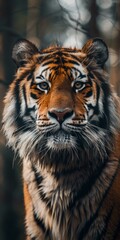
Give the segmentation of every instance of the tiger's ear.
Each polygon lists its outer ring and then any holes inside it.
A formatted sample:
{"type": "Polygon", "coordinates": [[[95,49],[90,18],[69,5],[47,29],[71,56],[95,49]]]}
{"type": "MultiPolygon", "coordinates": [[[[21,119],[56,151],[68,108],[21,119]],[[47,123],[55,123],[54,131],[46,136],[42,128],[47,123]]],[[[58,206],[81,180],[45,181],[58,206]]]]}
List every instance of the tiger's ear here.
{"type": "Polygon", "coordinates": [[[103,67],[103,66],[107,60],[108,58],[108,48],[106,44],[102,39],[98,38],[96,38],[88,40],[86,44],[83,46],[82,51],[87,54],[87,57],[92,60],[92,59],[96,61],[95,62],[100,66],[103,67]]]}
{"type": "Polygon", "coordinates": [[[20,39],[22,40],[18,40],[15,44],[13,48],[12,54],[12,58],[18,67],[20,67],[24,65],[26,63],[31,59],[33,54],[38,53],[38,49],[37,48],[34,44],[29,41],[25,39],[20,39]]]}

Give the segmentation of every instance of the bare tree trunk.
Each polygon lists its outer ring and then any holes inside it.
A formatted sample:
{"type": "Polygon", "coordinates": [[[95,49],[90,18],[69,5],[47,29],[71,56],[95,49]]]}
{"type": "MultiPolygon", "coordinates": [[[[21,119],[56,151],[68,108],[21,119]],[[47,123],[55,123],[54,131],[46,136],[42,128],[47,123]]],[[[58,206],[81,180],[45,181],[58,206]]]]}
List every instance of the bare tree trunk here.
{"type": "Polygon", "coordinates": [[[117,5],[116,8],[117,15],[118,29],[119,29],[116,40],[116,45],[115,49],[116,47],[116,52],[118,56],[118,63],[116,71],[117,72],[116,81],[116,89],[118,94],[120,95],[120,1],[119,1],[115,4],[117,5]]]}
{"type": "Polygon", "coordinates": [[[27,21],[26,30],[27,34],[26,35],[27,39],[28,39],[33,42],[37,45],[40,46],[40,39],[38,39],[38,26],[39,22],[40,6],[41,0],[28,0],[28,6],[27,21]]]}
{"type": "MultiPolygon", "coordinates": [[[[3,60],[5,72],[5,80],[9,83],[10,83],[12,79],[11,80],[11,76],[13,75],[13,64],[11,60],[11,52],[12,44],[13,40],[12,42],[13,37],[9,32],[3,29],[3,49],[4,53],[3,60]]],[[[2,0],[3,2],[3,9],[5,22],[5,26],[6,26],[11,29],[12,29],[12,14],[13,0],[8,1],[6,0],[2,0]]]]}
{"type": "MultiPolygon", "coordinates": [[[[0,240],[7,240],[9,239],[14,240],[23,240],[23,229],[24,217],[23,222],[19,223],[22,210],[23,211],[21,206],[22,198],[21,193],[20,184],[18,184],[18,176],[17,169],[13,168],[13,154],[5,145],[5,139],[0,130],[0,240]]],[[[12,81],[13,72],[13,68],[14,64],[12,63],[11,56],[11,52],[13,41],[13,34],[10,34],[13,32],[12,27],[12,22],[13,0],[7,1],[9,0],[0,0],[0,17],[3,21],[2,24],[2,28],[0,28],[0,33],[2,30],[2,34],[0,34],[0,56],[1,54],[0,63],[0,79],[0,93],[0,101],[1,105],[0,110],[0,121],[2,117],[3,105],[3,98],[5,94],[7,89],[7,85],[12,81]],[[11,30],[12,31],[8,31],[8,29],[11,30]]]]}
{"type": "Polygon", "coordinates": [[[96,19],[97,20],[98,13],[98,9],[96,4],[96,0],[92,0],[91,2],[90,0],[90,9],[91,17],[88,29],[87,28],[89,37],[93,37],[91,38],[96,37],[98,37],[100,35],[99,32],[98,28],[96,23],[97,23],[96,19]]]}
{"type": "MultiPolygon", "coordinates": [[[[0,239],[5,239],[5,235],[3,227],[4,223],[5,211],[4,212],[5,207],[4,206],[5,188],[4,177],[4,170],[5,160],[3,156],[3,148],[5,140],[3,135],[1,130],[0,132],[0,239]]],[[[4,54],[3,45],[4,40],[4,36],[0,33],[0,67],[0,101],[1,105],[0,110],[0,130],[2,127],[1,120],[2,120],[3,102],[3,98],[5,94],[6,90],[5,86],[4,85],[5,74],[4,67],[4,60],[3,62],[4,54]]],[[[0,2],[0,17],[2,20],[2,18],[4,14],[4,0],[3,0],[1,1],[0,2]]]]}
{"type": "Polygon", "coordinates": [[[115,52],[117,56],[117,60],[115,66],[112,66],[111,69],[111,82],[113,85],[115,89],[115,90],[120,97],[120,1],[117,1],[116,4],[116,10],[117,20],[116,18],[117,22],[117,28],[118,30],[116,38],[113,43],[113,47],[115,50],[115,52]]]}

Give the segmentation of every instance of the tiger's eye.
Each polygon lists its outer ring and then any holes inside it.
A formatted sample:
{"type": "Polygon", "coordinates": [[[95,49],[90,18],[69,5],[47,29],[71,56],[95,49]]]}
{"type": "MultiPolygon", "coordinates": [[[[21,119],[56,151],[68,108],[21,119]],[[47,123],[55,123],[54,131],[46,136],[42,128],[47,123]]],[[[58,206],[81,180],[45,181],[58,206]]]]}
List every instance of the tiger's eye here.
{"type": "Polygon", "coordinates": [[[74,84],[74,88],[78,90],[81,89],[82,85],[83,85],[80,81],[76,81],[74,84]]]}
{"type": "Polygon", "coordinates": [[[49,90],[49,85],[46,81],[42,81],[44,82],[39,83],[39,89],[43,91],[49,90]]]}

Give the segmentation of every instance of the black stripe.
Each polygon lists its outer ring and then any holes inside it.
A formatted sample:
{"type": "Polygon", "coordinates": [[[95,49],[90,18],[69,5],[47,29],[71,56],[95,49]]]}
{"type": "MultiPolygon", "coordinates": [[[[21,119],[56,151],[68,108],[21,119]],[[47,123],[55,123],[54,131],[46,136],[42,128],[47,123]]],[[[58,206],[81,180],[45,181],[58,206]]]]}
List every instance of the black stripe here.
{"type": "Polygon", "coordinates": [[[25,85],[22,87],[24,99],[26,108],[27,110],[27,104],[26,91],[25,85]]]}
{"type": "Polygon", "coordinates": [[[34,219],[37,224],[42,230],[44,232],[44,234],[47,230],[43,222],[43,220],[39,219],[36,214],[34,210],[34,214],[33,212],[34,216],[34,219]]]}
{"type": "Polygon", "coordinates": [[[45,194],[40,187],[41,186],[43,181],[43,177],[37,172],[34,166],[32,166],[32,170],[34,171],[35,176],[35,180],[37,184],[38,189],[40,196],[41,199],[43,199],[41,200],[45,202],[47,207],[50,209],[51,207],[51,203],[50,199],[47,198],[45,194]]]}
{"type": "Polygon", "coordinates": [[[40,186],[43,180],[43,178],[36,170],[34,166],[32,166],[32,169],[35,175],[35,180],[37,184],[37,186],[40,186]]]}
{"type": "MultiPolygon", "coordinates": [[[[75,55],[71,54],[70,56],[73,60],[74,58],[74,61],[76,61],[80,64],[81,64],[80,57],[78,57],[75,55]]],[[[69,56],[70,55],[66,54],[66,57],[68,57],[68,63],[69,61],[69,56]]],[[[75,53],[76,53],[76,52],[75,51],[75,53]]],[[[64,55],[65,55],[65,54],[64,53],[64,55]]]]}
{"type": "Polygon", "coordinates": [[[27,81],[31,80],[33,77],[33,70],[27,77],[27,81]]]}
{"type": "MultiPolygon", "coordinates": [[[[72,68],[73,69],[78,72],[81,73],[78,69],[78,67],[77,69],[74,65],[72,68]]],[[[67,67],[70,69],[71,70],[71,67],[67,67]]],[[[78,63],[78,65],[79,65],[79,64],[78,63]]]]}
{"type": "Polygon", "coordinates": [[[96,105],[94,108],[94,114],[98,115],[99,113],[99,109],[98,105],[100,94],[100,88],[96,83],[96,90],[97,94],[96,105]]]}
{"type": "Polygon", "coordinates": [[[34,171],[35,176],[35,180],[37,184],[38,189],[40,197],[42,200],[42,201],[46,203],[46,207],[50,208],[49,209],[49,211],[51,207],[51,203],[50,199],[48,199],[43,191],[40,187],[42,185],[43,179],[44,178],[40,175],[41,174],[37,172],[34,166],[32,166],[32,170],[34,171]]]}
{"type": "MultiPolygon", "coordinates": [[[[53,59],[49,60],[48,61],[46,60],[43,64],[42,62],[42,66],[45,66],[55,63],[54,60],[55,59],[53,59]]],[[[46,69],[45,68],[45,70],[46,70],[46,69]]],[[[42,72],[43,74],[43,71],[42,72]]]]}
{"type": "Polygon", "coordinates": [[[25,72],[22,73],[21,76],[22,77],[16,78],[16,81],[20,83],[20,82],[26,78],[28,76],[29,79],[29,75],[27,74],[29,74],[28,70],[25,69],[25,72]]]}
{"type": "Polygon", "coordinates": [[[50,233],[50,230],[47,228],[46,228],[44,223],[43,220],[38,218],[34,210],[34,214],[32,215],[34,215],[34,219],[37,225],[42,231],[45,235],[45,237],[48,237],[50,233]]]}
{"type": "Polygon", "coordinates": [[[30,114],[31,112],[35,112],[35,106],[32,107],[28,108],[30,107],[26,107],[25,117],[26,116],[30,116],[32,119],[33,120],[32,116],[30,114]]]}
{"type": "Polygon", "coordinates": [[[17,82],[16,81],[16,86],[14,90],[15,100],[16,100],[16,104],[15,109],[16,107],[16,113],[14,117],[16,124],[18,128],[19,129],[15,132],[13,133],[15,134],[20,131],[21,132],[25,132],[29,130],[31,130],[31,126],[29,126],[28,121],[23,120],[22,116],[21,118],[20,115],[21,100],[20,97],[20,88],[19,84],[21,83],[17,82]],[[21,128],[22,127],[24,128],[21,128]]]}
{"type": "Polygon", "coordinates": [[[16,107],[17,115],[19,115],[20,111],[20,107],[21,103],[20,98],[20,93],[19,89],[20,85],[19,87],[20,84],[17,80],[14,92],[14,94],[16,98],[16,107]]]}
{"type": "MultiPolygon", "coordinates": [[[[38,96],[34,93],[31,92],[30,95],[33,99],[38,99],[38,96]]],[[[38,89],[37,88],[37,90],[38,90],[38,89]]]]}
{"type": "Polygon", "coordinates": [[[90,73],[89,71],[88,76],[92,81],[94,78],[94,76],[91,71],[90,73]]]}
{"type": "MultiPolygon", "coordinates": [[[[80,64],[80,62],[78,62],[72,59],[67,59],[69,60],[66,59],[62,59],[62,62],[64,60],[64,63],[69,63],[67,64],[72,63],[74,65],[75,65],[79,66],[80,64]]],[[[77,70],[78,70],[78,69],[77,68],[77,70]]]]}
{"type": "Polygon", "coordinates": [[[36,84],[34,81],[34,75],[32,75],[31,83],[30,84],[30,88],[35,84],[36,84]]]}
{"type": "Polygon", "coordinates": [[[25,112],[23,118],[25,116],[29,116],[33,122],[34,120],[35,119],[31,116],[31,112],[33,112],[34,111],[35,113],[35,106],[29,108],[27,105],[26,91],[25,85],[22,87],[24,99],[25,105],[25,112]]]}
{"type": "Polygon", "coordinates": [[[52,213],[51,199],[51,198],[46,197],[46,195],[43,191],[42,189],[39,189],[40,198],[41,198],[44,203],[45,201],[46,206],[49,210],[50,213],[52,213]]]}
{"type": "Polygon", "coordinates": [[[85,95],[86,98],[91,97],[93,93],[92,90],[89,90],[85,95]]]}
{"type": "Polygon", "coordinates": [[[72,51],[74,52],[71,51],[69,52],[64,52],[62,53],[63,57],[64,59],[65,57],[66,62],[70,63],[68,62],[70,61],[68,60],[73,59],[73,61],[77,62],[79,66],[81,64],[80,57],[78,57],[75,55],[73,54],[78,52],[76,51],[77,52],[72,51]],[[71,53],[71,54],[70,55],[70,53],[71,53]]]}
{"type": "MultiPolygon", "coordinates": [[[[104,108],[103,112],[105,112],[105,114],[101,116],[99,116],[99,122],[91,121],[91,124],[99,126],[100,128],[109,130],[110,121],[109,114],[109,109],[108,105],[109,107],[108,99],[109,91],[108,89],[108,94],[104,94],[103,101],[103,108],[104,108]]],[[[94,115],[99,115],[100,111],[99,113],[99,105],[98,101],[99,103],[100,92],[100,88],[97,84],[96,86],[97,86],[96,92],[97,90],[97,102],[95,107],[94,107],[90,104],[89,103],[88,107],[94,109],[94,115]]],[[[106,84],[104,85],[105,89],[102,90],[107,92],[107,89],[110,87],[106,84]]],[[[92,119],[93,115],[89,118],[92,119]]]]}
{"type": "MultiPolygon", "coordinates": [[[[107,98],[111,95],[110,88],[109,84],[107,82],[103,82],[101,86],[104,93],[103,98],[103,108],[104,108],[103,112],[105,113],[100,119],[99,123],[99,127],[103,128],[107,130],[109,130],[110,124],[110,118],[109,103],[109,98],[107,98]]],[[[98,112],[99,111],[95,112],[97,114],[98,112]]]]}
{"type": "Polygon", "coordinates": [[[15,106],[16,110],[16,113],[15,120],[18,127],[18,129],[23,126],[25,125],[23,124],[25,124],[23,120],[20,116],[20,109],[21,105],[20,92],[20,88],[19,90],[20,86],[19,87],[20,83],[18,82],[16,82],[15,92],[14,95],[15,93],[16,103],[16,108],[15,106]]]}
{"type": "Polygon", "coordinates": [[[22,117],[27,116],[29,116],[33,122],[34,120],[32,116],[31,117],[31,112],[34,111],[35,113],[35,106],[29,108],[27,105],[26,91],[25,84],[22,88],[23,92],[22,91],[23,95],[25,104],[25,113],[23,114],[24,116],[22,117]]]}
{"type": "MultiPolygon", "coordinates": [[[[110,88],[108,84],[107,83],[103,83],[105,84],[102,84],[102,88],[104,93],[103,102],[103,104],[105,116],[107,116],[107,119],[103,119],[106,120],[106,126],[108,130],[110,123],[110,115],[109,106],[108,97],[112,94],[110,92],[110,88]]],[[[103,125],[104,127],[104,123],[103,121],[103,125]]]]}

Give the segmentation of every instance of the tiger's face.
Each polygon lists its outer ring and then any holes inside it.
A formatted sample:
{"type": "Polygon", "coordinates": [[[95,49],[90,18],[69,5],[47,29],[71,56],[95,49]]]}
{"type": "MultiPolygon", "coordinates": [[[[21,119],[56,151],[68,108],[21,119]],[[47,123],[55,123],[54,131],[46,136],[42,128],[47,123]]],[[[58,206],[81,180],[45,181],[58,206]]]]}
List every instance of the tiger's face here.
{"type": "Polygon", "coordinates": [[[56,50],[55,57],[55,64],[53,59],[49,60],[50,64],[49,63],[44,66],[40,65],[35,69],[33,76],[33,82],[30,88],[30,96],[35,99],[35,115],[36,128],[40,131],[41,135],[43,134],[47,135],[47,139],[46,144],[48,148],[53,150],[57,150],[75,147],[77,143],[77,135],[89,124],[91,120],[94,116],[94,108],[96,105],[96,91],[97,83],[90,78],[89,73],[85,66],[80,62],[76,61],[75,64],[71,62],[74,60],[72,58],[70,63],[68,67],[69,58],[72,57],[67,54],[60,57],[60,52],[56,50]],[[62,60],[67,61],[62,65],[60,61],[64,61],[62,60]]]}
{"type": "Polygon", "coordinates": [[[19,67],[14,80],[6,97],[5,104],[4,117],[3,119],[5,132],[9,140],[10,145],[13,145],[15,149],[19,150],[21,156],[31,153],[33,150],[38,152],[59,151],[76,151],[76,149],[92,149],[102,154],[105,150],[105,142],[107,138],[107,133],[113,129],[113,122],[112,117],[114,114],[114,106],[112,106],[109,84],[103,70],[103,66],[108,56],[108,50],[104,42],[100,39],[94,39],[87,42],[82,50],[54,47],[44,50],[41,53],[33,44],[26,40],[19,41],[15,46],[13,50],[13,58],[19,67]]]}

